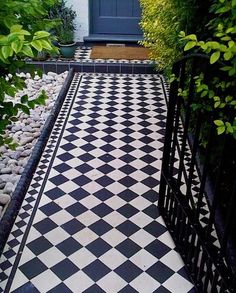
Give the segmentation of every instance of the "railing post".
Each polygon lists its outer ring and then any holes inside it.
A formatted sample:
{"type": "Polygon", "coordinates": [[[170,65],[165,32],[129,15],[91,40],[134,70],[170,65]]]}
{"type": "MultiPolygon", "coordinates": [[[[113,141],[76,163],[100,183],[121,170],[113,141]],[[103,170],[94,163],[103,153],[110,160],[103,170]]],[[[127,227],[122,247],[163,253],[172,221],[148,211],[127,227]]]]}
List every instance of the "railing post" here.
{"type": "MultiPolygon", "coordinates": [[[[161,176],[159,192],[159,197],[158,204],[159,208],[163,208],[164,206],[165,196],[167,183],[169,171],[169,164],[171,152],[171,148],[172,138],[173,129],[175,113],[175,109],[177,101],[178,95],[178,81],[176,78],[171,84],[170,88],[170,92],[168,106],[167,122],[166,123],[165,135],[163,151],[162,163],[161,176]]],[[[173,68],[173,73],[177,79],[179,76],[180,66],[177,62],[173,68]]]]}

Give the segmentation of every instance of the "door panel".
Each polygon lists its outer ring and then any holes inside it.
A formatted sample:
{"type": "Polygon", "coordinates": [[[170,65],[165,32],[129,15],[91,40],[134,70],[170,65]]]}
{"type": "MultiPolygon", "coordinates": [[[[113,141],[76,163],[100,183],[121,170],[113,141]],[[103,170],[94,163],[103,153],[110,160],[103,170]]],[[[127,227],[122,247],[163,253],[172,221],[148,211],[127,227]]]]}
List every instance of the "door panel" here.
{"type": "Polygon", "coordinates": [[[92,29],[93,33],[99,34],[117,34],[142,35],[142,33],[139,24],[141,12],[139,0],[92,0],[91,10],[92,20],[92,29]]]}

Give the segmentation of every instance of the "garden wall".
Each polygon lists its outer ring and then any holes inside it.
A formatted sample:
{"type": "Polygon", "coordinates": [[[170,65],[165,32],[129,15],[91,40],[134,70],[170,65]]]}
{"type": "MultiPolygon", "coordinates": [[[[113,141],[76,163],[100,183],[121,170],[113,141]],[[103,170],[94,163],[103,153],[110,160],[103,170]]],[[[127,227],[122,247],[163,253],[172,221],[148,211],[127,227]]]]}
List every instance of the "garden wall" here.
{"type": "Polygon", "coordinates": [[[75,41],[79,42],[83,42],[83,37],[88,36],[89,32],[89,0],[67,0],[67,4],[68,6],[72,6],[75,11],[76,11],[77,15],[76,24],[75,41]]]}

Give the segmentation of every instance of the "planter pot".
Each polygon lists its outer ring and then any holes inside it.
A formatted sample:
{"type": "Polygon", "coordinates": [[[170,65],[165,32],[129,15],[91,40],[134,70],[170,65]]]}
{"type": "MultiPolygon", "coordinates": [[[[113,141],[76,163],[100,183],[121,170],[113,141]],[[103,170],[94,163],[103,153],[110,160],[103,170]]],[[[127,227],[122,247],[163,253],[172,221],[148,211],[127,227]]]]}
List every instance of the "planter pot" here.
{"type": "Polygon", "coordinates": [[[75,53],[76,47],[76,43],[68,44],[59,44],[61,43],[58,44],[60,48],[61,55],[66,58],[73,58],[75,53]]]}

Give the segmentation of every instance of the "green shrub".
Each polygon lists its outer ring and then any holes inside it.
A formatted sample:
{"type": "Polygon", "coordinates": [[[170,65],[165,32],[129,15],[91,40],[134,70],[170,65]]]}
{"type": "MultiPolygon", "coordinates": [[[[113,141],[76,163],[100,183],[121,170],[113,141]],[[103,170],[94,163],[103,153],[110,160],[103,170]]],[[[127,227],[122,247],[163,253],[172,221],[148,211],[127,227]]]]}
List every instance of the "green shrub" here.
{"type": "Polygon", "coordinates": [[[24,61],[26,57],[36,57],[38,53],[44,50],[52,52],[56,50],[51,44],[51,36],[47,31],[54,26],[53,21],[49,20],[47,16],[47,10],[50,6],[55,4],[55,0],[4,0],[0,6],[0,146],[6,143],[13,148],[15,144],[9,139],[4,136],[5,130],[8,125],[17,119],[18,111],[29,113],[30,108],[34,108],[36,104],[43,104],[45,99],[45,95],[44,91],[36,100],[30,100],[27,95],[22,96],[20,103],[15,103],[14,98],[16,93],[26,87],[24,80],[16,74],[20,70],[29,70],[29,66],[24,61]],[[7,96],[13,97],[8,101],[7,96]]]}
{"type": "Polygon", "coordinates": [[[182,55],[183,49],[182,51],[183,45],[179,39],[179,32],[183,30],[189,33],[201,32],[203,35],[205,30],[204,24],[206,21],[204,11],[206,11],[208,6],[208,0],[203,1],[204,3],[199,4],[197,0],[141,0],[142,14],[141,26],[144,33],[144,38],[143,45],[151,49],[151,58],[157,62],[159,69],[163,69],[170,68],[174,62],[182,55]],[[201,11],[201,13],[197,12],[201,11]]]}
{"type": "Polygon", "coordinates": [[[211,105],[211,111],[214,111],[218,113],[218,119],[215,120],[215,124],[217,128],[218,134],[231,133],[236,140],[236,99],[235,95],[236,83],[236,6],[236,0],[215,0],[212,4],[210,10],[213,16],[208,25],[210,33],[207,39],[195,34],[187,35],[182,31],[180,35],[185,44],[184,51],[201,52],[210,56],[210,64],[213,64],[219,61],[226,66],[221,65],[221,70],[225,72],[225,76],[224,80],[214,79],[210,87],[204,84],[204,76],[198,78],[198,82],[196,85],[197,92],[201,94],[201,99],[198,103],[203,105],[207,103],[211,105]]]}

